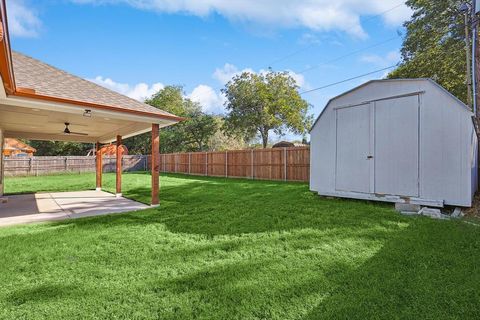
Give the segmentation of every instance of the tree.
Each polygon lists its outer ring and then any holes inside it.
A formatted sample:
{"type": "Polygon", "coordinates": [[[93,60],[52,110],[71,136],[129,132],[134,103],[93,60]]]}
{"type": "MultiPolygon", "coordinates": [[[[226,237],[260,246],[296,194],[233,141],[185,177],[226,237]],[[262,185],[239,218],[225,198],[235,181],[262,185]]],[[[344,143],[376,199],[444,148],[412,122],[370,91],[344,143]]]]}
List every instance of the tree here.
{"type": "MultiPolygon", "coordinates": [[[[202,111],[201,105],[184,97],[183,88],[180,86],[166,86],[144,102],[163,110],[185,118],[186,120],[172,126],[160,129],[160,152],[165,153],[192,151],[203,151],[208,149],[208,142],[211,136],[214,135],[218,128],[213,116],[207,114],[202,111]]],[[[150,153],[150,132],[142,135],[124,140],[131,153],[141,153],[145,154],[150,153]]]]}
{"type": "Polygon", "coordinates": [[[404,24],[407,30],[401,51],[402,55],[402,64],[395,70],[389,74],[389,78],[420,78],[425,77],[432,78],[449,91],[463,101],[467,102],[466,73],[466,53],[464,27],[464,17],[458,8],[465,1],[457,0],[409,0],[405,3],[412,8],[414,12],[411,19],[404,24]]]}
{"type": "Polygon", "coordinates": [[[206,114],[202,112],[200,104],[193,102],[187,98],[184,103],[187,114],[188,120],[180,124],[179,129],[181,127],[183,142],[191,151],[205,151],[208,147],[208,142],[218,129],[217,123],[213,116],[206,114]]]}
{"type": "Polygon", "coordinates": [[[73,142],[51,141],[27,140],[25,142],[37,150],[35,154],[37,156],[55,156],[60,155],[64,156],[77,155],[87,155],[88,151],[93,148],[93,144],[81,143],[73,142]]]}
{"type": "MultiPolygon", "coordinates": [[[[223,130],[219,129],[210,137],[210,140],[208,141],[209,151],[216,151],[235,150],[246,149],[247,145],[244,140],[240,135],[232,134],[226,134],[223,130]]],[[[217,125],[217,128],[223,128],[225,124],[224,118],[220,116],[215,116],[214,119],[217,125]]]]}
{"type": "Polygon", "coordinates": [[[301,98],[296,81],[286,72],[276,72],[270,71],[266,73],[258,74],[246,72],[233,78],[222,91],[227,99],[226,105],[227,115],[225,121],[225,131],[230,134],[242,134],[246,141],[253,139],[257,135],[261,137],[263,147],[267,147],[269,134],[272,131],[281,136],[287,129],[296,134],[305,134],[311,125],[312,117],[307,115],[309,104],[301,98]]]}

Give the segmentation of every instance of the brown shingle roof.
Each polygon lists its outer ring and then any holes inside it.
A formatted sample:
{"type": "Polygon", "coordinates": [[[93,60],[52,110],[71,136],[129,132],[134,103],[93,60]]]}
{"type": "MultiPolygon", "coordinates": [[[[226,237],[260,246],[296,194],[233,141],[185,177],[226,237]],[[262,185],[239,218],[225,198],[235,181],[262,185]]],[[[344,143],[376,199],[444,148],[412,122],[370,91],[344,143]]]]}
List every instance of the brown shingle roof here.
{"type": "Polygon", "coordinates": [[[36,149],[16,139],[10,138],[5,138],[4,145],[4,149],[7,150],[14,150],[27,151],[36,152],[36,149]]]}
{"type": "Polygon", "coordinates": [[[161,116],[176,117],[167,112],[141,102],[118,93],[79,77],[73,75],[18,52],[12,51],[13,68],[15,80],[17,88],[26,88],[35,90],[35,94],[48,96],[114,107],[120,109],[130,111],[145,112],[161,116]]]}

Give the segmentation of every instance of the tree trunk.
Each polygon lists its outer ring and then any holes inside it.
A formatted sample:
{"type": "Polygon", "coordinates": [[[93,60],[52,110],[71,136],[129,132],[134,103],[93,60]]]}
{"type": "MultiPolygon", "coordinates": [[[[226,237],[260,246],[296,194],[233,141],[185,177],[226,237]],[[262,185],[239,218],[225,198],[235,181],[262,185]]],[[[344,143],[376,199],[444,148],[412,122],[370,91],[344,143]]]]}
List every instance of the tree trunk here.
{"type": "Polygon", "coordinates": [[[263,149],[264,148],[266,148],[268,144],[268,131],[267,131],[265,132],[264,132],[261,134],[262,138],[263,149]]]}

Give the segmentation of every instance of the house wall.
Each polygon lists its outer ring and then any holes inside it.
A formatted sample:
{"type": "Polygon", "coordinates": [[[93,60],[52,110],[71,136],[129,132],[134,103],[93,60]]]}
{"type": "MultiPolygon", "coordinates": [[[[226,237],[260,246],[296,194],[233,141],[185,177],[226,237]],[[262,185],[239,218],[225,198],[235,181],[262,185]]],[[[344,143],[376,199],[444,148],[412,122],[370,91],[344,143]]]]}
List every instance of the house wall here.
{"type": "Polygon", "coordinates": [[[325,110],[311,131],[311,158],[310,189],[321,194],[342,196],[335,188],[336,154],[336,120],[335,107],[361,104],[370,101],[419,92],[424,92],[420,94],[419,135],[419,198],[438,201],[442,200],[448,205],[470,206],[475,189],[477,177],[472,175],[477,165],[476,156],[475,135],[470,113],[458,100],[429,80],[420,80],[372,82],[365,86],[334,99],[328,104],[325,110]]]}

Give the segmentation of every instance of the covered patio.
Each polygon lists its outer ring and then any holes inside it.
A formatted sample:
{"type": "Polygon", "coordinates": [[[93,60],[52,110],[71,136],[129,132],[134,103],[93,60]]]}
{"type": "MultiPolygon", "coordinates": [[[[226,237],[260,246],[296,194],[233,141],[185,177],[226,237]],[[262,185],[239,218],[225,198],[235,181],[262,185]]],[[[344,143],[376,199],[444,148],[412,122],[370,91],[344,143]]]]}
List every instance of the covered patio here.
{"type": "MultiPolygon", "coordinates": [[[[122,95],[18,52],[11,51],[10,46],[5,4],[2,0],[0,7],[0,15],[2,31],[0,35],[0,74],[2,81],[0,88],[0,154],[2,154],[3,142],[5,138],[15,138],[35,140],[48,140],[90,143],[96,145],[96,185],[91,187],[99,193],[102,189],[102,158],[100,150],[102,144],[115,142],[117,146],[121,145],[123,139],[151,131],[151,205],[155,206],[159,204],[159,130],[183,120],[177,116],[122,95]]],[[[119,202],[126,200],[122,198],[122,148],[117,147],[116,158],[116,196],[119,202]]],[[[15,203],[21,204],[14,196],[0,201],[0,214],[7,206],[14,210],[15,203]]],[[[4,192],[4,179],[3,158],[0,156],[0,199],[4,192]]],[[[94,203],[98,200],[96,196],[83,198],[94,203]]],[[[102,196],[107,196],[102,192],[102,196]]]]}

